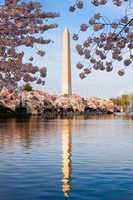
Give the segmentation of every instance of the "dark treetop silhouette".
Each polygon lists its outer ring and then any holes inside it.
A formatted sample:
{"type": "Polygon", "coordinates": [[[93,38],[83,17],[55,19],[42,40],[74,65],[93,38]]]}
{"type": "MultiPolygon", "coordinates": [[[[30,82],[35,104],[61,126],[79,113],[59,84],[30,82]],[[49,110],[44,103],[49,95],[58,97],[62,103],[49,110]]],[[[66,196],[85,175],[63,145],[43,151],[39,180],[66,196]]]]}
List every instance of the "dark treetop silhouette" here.
{"type": "MultiPolygon", "coordinates": [[[[28,63],[23,63],[24,52],[18,52],[18,47],[33,47],[40,44],[43,45],[49,44],[52,41],[49,39],[44,39],[43,35],[45,31],[56,28],[58,24],[48,24],[47,21],[49,18],[53,18],[58,17],[58,13],[47,12],[43,12],[40,3],[35,2],[31,2],[25,3],[20,0],[5,0],[5,4],[0,7],[0,89],[4,86],[11,90],[16,87],[18,82],[22,80],[25,82],[35,82],[38,84],[45,84],[44,78],[46,77],[46,67],[41,67],[33,66],[32,62],[34,58],[31,56],[28,63]]],[[[46,54],[44,51],[38,49],[37,54],[42,57],[46,54]]]]}
{"type": "MultiPolygon", "coordinates": [[[[129,13],[128,11],[133,9],[133,6],[130,0],[112,0],[112,3],[118,7],[125,5],[125,15],[118,21],[113,21],[104,16],[100,13],[96,13],[90,18],[88,22],[80,25],[80,29],[77,34],[73,34],[73,40],[77,41],[81,32],[89,31],[88,38],[85,39],[82,44],[77,44],[76,49],[79,55],[87,60],[87,67],[81,62],[77,63],[77,68],[82,71],[79,75],[81,79],[85,78],[94,70],[98,70],[110,72],[114,69],[114,61],[119,61],[118,65],[120,66],[118,71],[118,75],[123,76],[125,73],[125,68],[132,64],[133,58],[133,51],[132,53],[133,47],[133,12],[129,13]]],[[[69,9],[71,13],[77,10],[83,9],[85,5],[84,1],[80,0],[77,0],[69,9]]],[[[101,6],[107,4],[111,0],[92,0],[91,3],[95,6],[101,6]]]]}

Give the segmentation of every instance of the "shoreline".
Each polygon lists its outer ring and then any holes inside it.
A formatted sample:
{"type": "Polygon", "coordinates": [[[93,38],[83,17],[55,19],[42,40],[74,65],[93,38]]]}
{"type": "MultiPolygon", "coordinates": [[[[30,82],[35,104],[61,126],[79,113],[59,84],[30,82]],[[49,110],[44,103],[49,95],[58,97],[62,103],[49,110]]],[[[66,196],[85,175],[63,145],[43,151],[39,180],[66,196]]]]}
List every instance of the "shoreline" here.
{"type": "Polygon", "coordinates": [[[48,118],[54,118],[67,116],[76,115],[94,115],[113,114],[113,113],[118,111],[119,113],[119,108],[109,99],[104,99],[96,97],[84,98],[80,96],[75,94],[71,95],[60,95],[58,96],[49,94],[38,90],[28,91],[23,90],[19,91],[13,91],[11,94],[5,87],[0,93],[0,116],[12,116],[10,117],[19,116],[42,115],[43,117],[48,118]]]}
{"type": "Polygon", "coordinates": [[[44,112],[36,114],[27,113],[25,112],[26,113],[21,112],[17,113],[17,112],[8,113],[4,112],[6,113],[0,113],[0,119],[9,118],[23,118],[21,119],[32,117],[41,117],[41,118],[50,120],[51,119],[63,119],[68,118],[66,119],[73,118],[83,117],[85,118],[95,116],[108,116],[106,115],[110,116],[112,115],[116,116],[115,115],[114,113],[100,112],[92,112],[88,113],[82,112],[70,112],[60,113],[48,111],[49,112],[44,112]]]}

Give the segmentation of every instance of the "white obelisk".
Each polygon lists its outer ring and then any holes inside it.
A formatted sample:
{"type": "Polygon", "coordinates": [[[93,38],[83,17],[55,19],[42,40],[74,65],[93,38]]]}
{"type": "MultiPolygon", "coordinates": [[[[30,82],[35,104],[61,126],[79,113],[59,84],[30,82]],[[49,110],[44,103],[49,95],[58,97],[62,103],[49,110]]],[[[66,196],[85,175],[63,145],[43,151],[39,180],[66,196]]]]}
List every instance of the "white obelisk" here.
{"type": "Polygon", "coordinates": [[[65,27],[63,38],[63,67],[62,82],[62,94],[65,95],[71,95],[72,93],[72,88],[71,73],[71,55],[70,40],[70,33],[68,29],[66,28],[65,27]]]}

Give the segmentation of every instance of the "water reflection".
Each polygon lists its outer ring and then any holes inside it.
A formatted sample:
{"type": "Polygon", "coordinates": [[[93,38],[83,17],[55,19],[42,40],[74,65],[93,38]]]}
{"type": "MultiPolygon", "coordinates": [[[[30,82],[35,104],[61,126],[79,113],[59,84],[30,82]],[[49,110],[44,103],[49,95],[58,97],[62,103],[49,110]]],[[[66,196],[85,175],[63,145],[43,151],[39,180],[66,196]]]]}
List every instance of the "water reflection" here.
{"type": "Polygon", "coordinates": [[[17,119],[8,119],[0,120],[0,140],[1,144],[3,144],[7,142],[10,144],[11,143],[13,143],[18,140],[23,144],[23,143],[26,144],[28,143],[32,145],[32,141],[35,140],[39,139],[39,137],[44,136],[45,136],[48,134],[53,134],[55,133],[51,132],[51,129],[56,129],[57,127],[57,123],[53,123],[48,121],[44,121],[42,118],[38,117],[30,117],[32,118],[21,119],[23,118],[17,119]]]}
{"type": "Polygon", "coordinates": [[[131,120],[123,119],[117,116],[108,116],[90,116],[88,120],[84,117],[80,117],[77,119],[52,120],[48,121],[38,117],[34,117],[29,119],[10,119],[6,121],[0,122],[0,196],[0,200],[15,200],[22,199],[42,200],[47,199],[51,200],[56,199],[61,200],[67,198],[72,200],[75,199],[106,199],[111,200],[118,199],[118,195],[122,196],[126,199],[133,199],[127,196],[130,191],[132,191],[133,163],[132,153],[133,149],[132,140],[133,142],[133,125],[131,120]],[[8,198],[4,197],[8,194],[8,198]],[[10,198],[11,195],[15,195],[14,196],[10,198]]]}
{"type": "Polygon", "coordinates": [[[65,197],[69,197],[71,188],[71,180],[72,166],[72,162],[71,158],[72,154],[72,125],[72,121],[68,119],[67,121],[67,119],[62,121],[62,171],[63,175],[62,182],[62,190],[64,194],[65,197]]]}
{"type": "Polygon", "coordinates": [[[33,126],[31,122],[30,117],[28,120],[28,118],[26,119],[8,119],[4,121],[5,122],[0,121],[0,144],[3,145],[8,143],[9,144],[14,143],[16,141],[20,140],[24,143],[26,148],[29,148],[32,142],[33,133],[32,130],[33,126]]]}
{"type": "Polygon", "coordinates": [[[61,162],[62,164],[60,168],[62,171],[62,175],[61,179],[62,185],[62,191],[64,195],[64,197],[68,197],[70,196],[71,186],[72,163],[71,156],[72,158],[72,134],[73,120],[69,119],[65,119],[57,121],[46,121],[42,119],[32,117],[34,118],[20,119],[12,119],[1,121],[0,122],[0,148],[1,150],[8,146],[9,149],[14,147],[12,146],[18,144],[19,146],[23,146],[26,151],[30,150],[34,144],[33,145],[34,140],[37,141],[41,136],[46,138],[48,133],[50,138],[51,137],[49,134],[55,134],[50,130],[59,129],[61,132],[61,136],[62,154],[62,158],[61,162]]]}

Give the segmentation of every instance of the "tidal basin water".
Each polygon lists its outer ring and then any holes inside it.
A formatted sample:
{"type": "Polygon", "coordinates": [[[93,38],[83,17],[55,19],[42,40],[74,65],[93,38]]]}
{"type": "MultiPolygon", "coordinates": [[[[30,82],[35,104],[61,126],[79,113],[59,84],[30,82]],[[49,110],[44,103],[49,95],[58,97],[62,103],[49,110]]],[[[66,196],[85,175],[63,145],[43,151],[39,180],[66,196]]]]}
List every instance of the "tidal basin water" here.
{"type": "Polygon", "coordinates": [[[133,120],[122,119],[110,116],[107,117],[93,117],[89,119],[69,119],[45,121],[41,118],[34,117],[30,119],[20,120],[12,119],[2,120],[0,123],[0,200],[63,200],[63,199],[78,200],[133,200],[133,120]]]}

